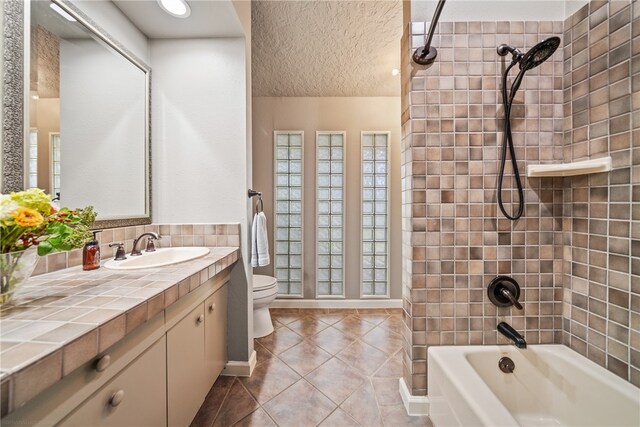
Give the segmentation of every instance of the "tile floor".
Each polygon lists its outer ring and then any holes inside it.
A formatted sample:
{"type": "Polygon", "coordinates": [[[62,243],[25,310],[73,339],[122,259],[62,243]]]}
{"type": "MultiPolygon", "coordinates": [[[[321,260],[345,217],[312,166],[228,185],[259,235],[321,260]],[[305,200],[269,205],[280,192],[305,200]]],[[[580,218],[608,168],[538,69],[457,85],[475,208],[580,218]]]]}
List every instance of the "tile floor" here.
{"type": "Polygon", "coordinates": [[[256,340],[257,365],[251,378],[231,377],[219,377],[192,423],[192,427],[269,426],[340,426],[432,426],[427,417],[410,417],[406,415],[398,390],[398,380],[402,374],[401,310],[355,310],[271,309],[275,330],[273,334],[256,340]]]}

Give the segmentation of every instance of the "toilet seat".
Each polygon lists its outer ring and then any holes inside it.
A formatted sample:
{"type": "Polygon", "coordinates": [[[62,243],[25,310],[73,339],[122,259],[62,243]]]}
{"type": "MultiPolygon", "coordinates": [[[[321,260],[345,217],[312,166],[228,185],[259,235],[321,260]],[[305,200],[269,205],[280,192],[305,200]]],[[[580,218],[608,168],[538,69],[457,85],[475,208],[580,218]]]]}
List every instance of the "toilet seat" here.
{"type": "Polygon", "coordinates": [[[276,287],[277,286],[277,282],[276,278],[268,276],[262,275],[253,275],[253,292],[261,291],[276,287]]]}
{"type": "Polygon", "coordinates": [[[253,291],[253,295],[254,305],[261,300],[267,298],[274,298],[277,293],[277,287],[275,286],[272,288],[267,288],[256,291],[256,290],[253,291]]]}

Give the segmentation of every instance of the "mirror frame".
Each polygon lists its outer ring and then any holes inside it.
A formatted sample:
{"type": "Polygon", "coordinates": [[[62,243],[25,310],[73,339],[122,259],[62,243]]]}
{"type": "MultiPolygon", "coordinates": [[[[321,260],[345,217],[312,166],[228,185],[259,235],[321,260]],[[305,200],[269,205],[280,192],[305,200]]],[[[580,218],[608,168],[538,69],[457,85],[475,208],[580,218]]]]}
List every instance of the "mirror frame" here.
{"type": "MultiPolygon", "coordinates": [[[[1,42],[2,54],[0,61],[3,81],[2,114],[2,151],[0,161],[0,192],[5,193],[24,190],[25,181],[24,170],[25,146],[27,135],[25,123],[25,107],[28,101],[28,95],[25,89],[25,75],[26,63],[24,31],[30,9],[25,10],[25,3],[30,0],[3,0],[2,18],[4,26],[1,42]]],[[[146,204],[147,212],[139,216],[131,217],[99,219],[94,222],[92,229],[152,224],[151,129],[151,68],[115,39],[88,16],[67,0],[49,0],[59,6],[105,43],[142,71],[145,75],[146,110],[145,119],[145,138],[146,204]]]]}

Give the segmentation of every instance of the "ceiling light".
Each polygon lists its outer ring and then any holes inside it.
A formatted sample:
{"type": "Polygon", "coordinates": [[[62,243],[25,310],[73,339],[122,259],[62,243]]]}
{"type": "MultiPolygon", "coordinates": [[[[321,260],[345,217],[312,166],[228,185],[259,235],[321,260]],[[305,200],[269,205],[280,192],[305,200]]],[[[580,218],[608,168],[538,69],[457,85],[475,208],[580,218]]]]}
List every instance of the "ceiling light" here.
{"type": "Polygon", "coordinates": [[[76,19],[63,9],[57,4],[51,2],[50,6],[51,8],[63,17],[69,21],[74,22],[76,22],[76,19]]]}
{"type": "Polygon", "coordinates": [[[190,6],[188,4],[185,0],[157,0],[159,5],[164,11],[173,16],[181,18],[185,18],[189,16],[191,12],[190,6]]]}
{"type": "Polygon", "coordinates": [[[32,95],[31,98],[35,100],[38,100],[39,99],[39,95],[35,94],[36,95],[32,95]]]}
{"type": "Polygon", "coordinates": [[[396,76],[399,75],[400,71],[399,69],[395,68],[393,70],[392,68],[391,74],[392,76],[396,76]]]}

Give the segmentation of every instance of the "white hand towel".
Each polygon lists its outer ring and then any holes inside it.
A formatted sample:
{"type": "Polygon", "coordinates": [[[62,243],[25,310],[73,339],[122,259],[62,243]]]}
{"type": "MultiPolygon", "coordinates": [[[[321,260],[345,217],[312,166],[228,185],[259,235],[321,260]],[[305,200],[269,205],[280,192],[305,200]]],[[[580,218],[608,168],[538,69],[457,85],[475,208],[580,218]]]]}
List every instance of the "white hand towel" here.
{"type": "Polygon", "coordinates": [[[266,216],[263,211],[255,214],[252,226],[252,254],[251,261],[252,267],[265,266],[270,263],[270,259],[268,241],[266,216]]]}
{"type": "Polygon", "coordinates": [[[256,213],[253,218],[251,236],[251,264],[253,268],[258,266],[257,243],[257,227],[258,219],[257,221],[258,214],[256,213]]]}

